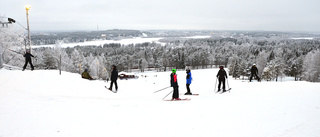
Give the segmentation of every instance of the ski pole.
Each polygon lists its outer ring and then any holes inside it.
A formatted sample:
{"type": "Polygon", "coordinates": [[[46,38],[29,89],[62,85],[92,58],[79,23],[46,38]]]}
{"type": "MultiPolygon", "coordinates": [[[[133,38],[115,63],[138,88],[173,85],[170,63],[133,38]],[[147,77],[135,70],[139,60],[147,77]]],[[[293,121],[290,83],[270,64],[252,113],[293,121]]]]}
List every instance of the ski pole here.
{"type": "Polygon", "coordinates": [[[163,100],[169,95],[174,91],[172,91],[164,97],[163,100]]]}
{"type": "Polygon", "coordinates": [[[24,55],[22,53],[9,49],[8,48],[9,51],[14,52],[18,54],[24,55]]]}
{"type": "Polygon", "coordinates": [[[171,87],[171,86],[164,88],[156,91],[152,93],[155,93],[163,90],[171,87]]]}
{"type": "Polygon", "coordinates": [[[217,79],[218,79],[216,76],[215,89],[214,87],[214,92],[216,92],[217,79]]]}
{"type": "Polygon", "coordinates": [[[230,89],[228,79],[227,77],[227,82],[229,93],[230,91],[231,87],[230,89]]]}

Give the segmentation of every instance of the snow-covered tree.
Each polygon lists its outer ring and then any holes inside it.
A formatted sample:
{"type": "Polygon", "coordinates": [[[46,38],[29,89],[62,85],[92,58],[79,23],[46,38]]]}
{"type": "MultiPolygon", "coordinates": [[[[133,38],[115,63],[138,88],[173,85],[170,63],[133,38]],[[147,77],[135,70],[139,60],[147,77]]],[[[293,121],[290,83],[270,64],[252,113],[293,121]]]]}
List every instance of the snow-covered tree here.
{"type": "Polygon", "coordinates": [[[232,72],[231,70],[232,74],[232,77],[236,79],[236,78],[240,78],[241,74],[241,73],[243,70],[241,67],[240,62],[237,60],[233,61],[235,62],[232,67],[232,72]]]}
{"type": "Polygon", "coordinates": [[[88,62],[89,66],[88,69],[91,76],[98,76],[99,68],[99,62],[96,56],[94,59],[95,60],[89,61],[88,62]]]}
{"type": "Polygon", "coordinates": [[[272,69],[268,66],[264,68],[262,74],[261,78],[267,80],[267,81],[271,81],[272,79],[272,74],[273,76],[272,71],[272,69]]]}
{"type": "Polygon", "coordinates": [[[81,73],[81,71],[85,68],[81,67],[84,66],[81,64],[86,64],[86,61],[85,63],[84,58],[82,54],[76,49],[74,49],[73,54],[72,52],[71,57],[73,68],[72,72],[77,73],[77,72],[80,73],[81,73]]]}
{"type": "Polygon", "coordinates": [[[102,55],[98,57],[99,66],[98,71],[99,69],[98,76],[98,77],[103,79],[107,79],[108,73],[107,75],[107,70],[105,66],[106,62],[104,55],[102,55]]]}
{"type": "Polygon", "coordinates": [[[8,28],[0,28],[0,43],[1,49],[0,54],[2,59],[1,63],[3,64],[7,64],[15,66],[22,66],[24,63],[24,57],[21,55],[25,53],[25,44],[24,37],[21,31],[13,26],[9,25],[8,28]]]}
{"type": "Polygon", "coordinates": [[[43,54],[43,59],[42,57],[43,61],[42,59],[45,68],[48,69],[57,69],[58,67],[58,60],[59,62],[58,58],[54,56],[55,52],[54,54],[54,50],[50,49],[46,49],[43,54]]]}
{"type": "Polygon", "coordinates": [[[149,67],[148,66],[148,62],[144,59],[140,59],[139,63],[139,67],[142,73],[143,71],[144,73],[145,68],[149,67]]]}
{"type": "Polygon", "coordinates": [[[0,45],[0,68],[4,67],[3,66],[2,55],[2,47],[0,45]]]}
{"type": "Polygon", "coordinates": [[[304,69],[303,74],[303,79],[308,80],[306,81],[316,82],[320,82],[320,50],[317,50],[313,52],[310,52],[306,55],[303,66],[304,69]]]}
{"type": "Polygon", "coordinates": [[[260,52],[258,58],[257,56],[256,65],[258,69],[258,76],[261,76],[265,67],[266,66],[268,62],[267,57],[268,59],[269,54],[264,51],[262,52],[260,52]]]}

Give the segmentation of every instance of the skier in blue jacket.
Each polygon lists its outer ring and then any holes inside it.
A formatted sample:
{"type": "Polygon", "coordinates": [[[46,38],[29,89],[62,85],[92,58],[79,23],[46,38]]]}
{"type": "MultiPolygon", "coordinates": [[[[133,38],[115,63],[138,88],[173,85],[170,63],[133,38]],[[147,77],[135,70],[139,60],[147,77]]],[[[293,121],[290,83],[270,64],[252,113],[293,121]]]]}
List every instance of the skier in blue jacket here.
{"type": "Polygon", "coordinates": [[[187,74],[186,79],[186,83],[187,93],[186,91],[185,95],[192,95],[191,91],[190,90],[190,86],[192,79],[191,73],[190,69],[187,69],[186,72],[187,74]]]}

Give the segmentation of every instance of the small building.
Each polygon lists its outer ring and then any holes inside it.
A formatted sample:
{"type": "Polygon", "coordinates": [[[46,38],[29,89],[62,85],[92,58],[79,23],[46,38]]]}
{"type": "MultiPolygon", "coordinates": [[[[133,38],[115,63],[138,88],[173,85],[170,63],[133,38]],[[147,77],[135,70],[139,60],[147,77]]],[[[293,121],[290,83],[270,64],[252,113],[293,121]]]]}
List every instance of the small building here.
{"type": "Polygon", "coordinates": [[[120,72],[119,74],[119,78],[122,79],[134,79],[139,77],[137,76],[133,73],[120,72]]]}

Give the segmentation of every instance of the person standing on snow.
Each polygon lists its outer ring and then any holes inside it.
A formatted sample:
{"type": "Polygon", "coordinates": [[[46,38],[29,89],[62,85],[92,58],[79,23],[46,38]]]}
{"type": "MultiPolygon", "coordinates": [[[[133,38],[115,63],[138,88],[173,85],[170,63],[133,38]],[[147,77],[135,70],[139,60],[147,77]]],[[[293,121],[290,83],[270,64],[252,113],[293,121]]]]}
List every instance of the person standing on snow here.
{"type": "Polygon", "coordinates": [[[115,84],[116,92],[118,89],[117,81],[118,77],[118,72],[115,65],[112,65],[111,79],[111,83],[109,88],[108,89],[112,91],[113,82],[115,84]]]}
{"type": "Polygon", "coordinates": [[[192,79],[191,73],[190,69],[187,69],[186,72],[187,74],[186,79],[186,83],[187,93],[186,91],[185,95],[192,95],[191,91],[190,90],[190,86],[192,79]]]}
{"type": "Polygon", "coordinates": [[[250,81],[249,79],[250,83],[251,81],[253,76],[255,76],[258,80],[259,82],[260,80],[260,79],[257,74],[258,74],[258,70],[255,63],[254,65],[253,63],[253,65],[250,71],[251,71],[250,81]]]}
{"type": "Polygon", "coordinates": [[[172,69],[172,72],[170,76],[171,76],[171,87],[173,87],[173,93],[172,100],[181,100],[179,97],[179,93],[178,88],[179,88],[177,80],[176,69],[172,69]]]}
{"type": "Polygon", "coordinates": [[[223,88],[223,92],[227,91],[225,89],[225,80],[227,77],[226,71],[225,71],[223,66],[218,67],[221,69],[218,71],[217,78],[219,79],[218,90],[217,92],[219,92],[221,89],[220,90],[221,84],[222,82],[223,86],[222,88],[223,88]]]}
{"type": "Polygon", "coordinates": [[[23,70],[21,71],[24,71],[25,70],[28,63],[30,64],[32,72],[34,69],[34,67],[32,63],[31,57],[34,57],[30,52],[29,48],[27,51],[26,49],[26,54],[22,55],[25,57],[25,65],[23,66],[23,70]]]}

